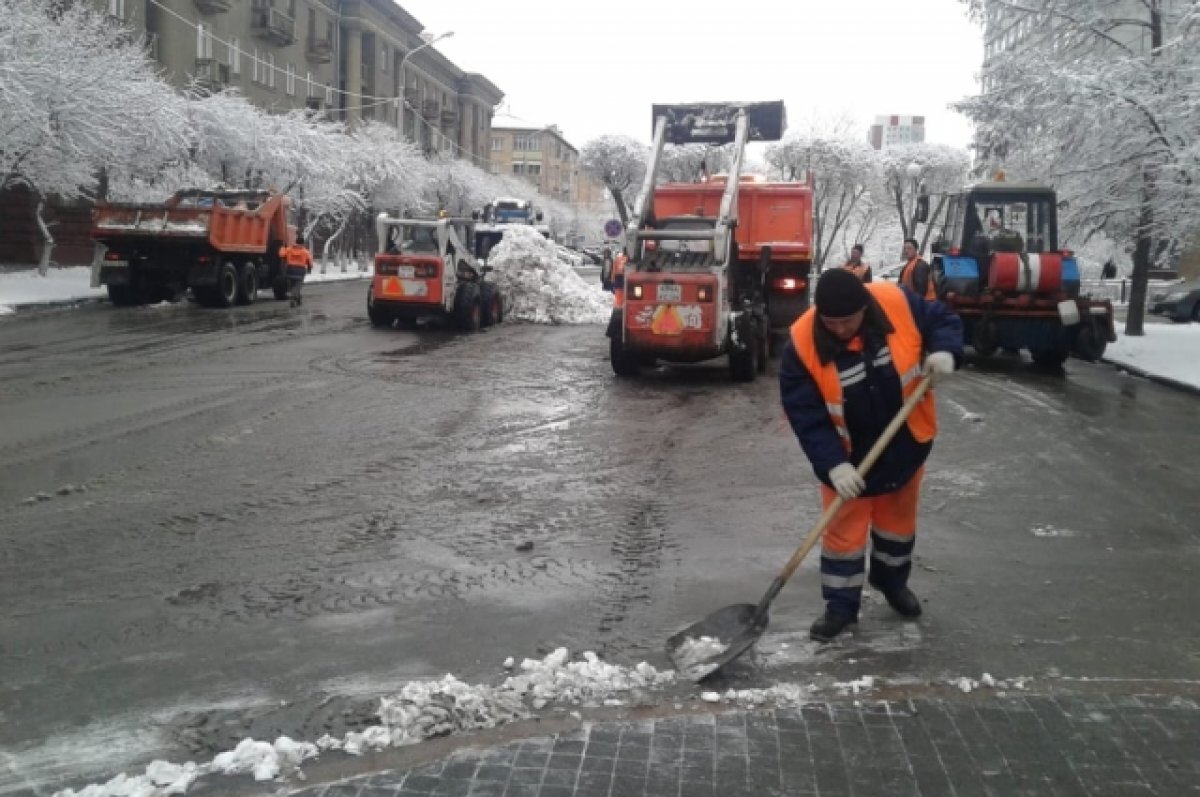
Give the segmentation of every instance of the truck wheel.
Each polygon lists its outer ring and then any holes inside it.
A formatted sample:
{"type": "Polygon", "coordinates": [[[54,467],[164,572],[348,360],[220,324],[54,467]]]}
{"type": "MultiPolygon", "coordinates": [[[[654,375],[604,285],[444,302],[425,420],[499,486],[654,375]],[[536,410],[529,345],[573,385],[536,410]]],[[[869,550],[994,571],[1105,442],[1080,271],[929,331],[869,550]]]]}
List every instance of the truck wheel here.
{"type": "Polygon", "coordinates": [[[288,287],[286,275],[281,272],[274,277],[271,283],[273,293],[275,300],[286,300],[288,297],[288,287]]]}
{"type": "Polygon", "coordinates": [[[480,329],[482,321],[482,309],[479,288],[474,283],[461,282],[456,291],[453,309],[454,321],[460,330],[468,332],[476,332],[480,329]]]}
{"type": "Polygon", "coordinates": [[[625,348],[622,341],[618,338],[611,338],[610,343],[610,360],[615,375],[622,377],[634,377],[640,374],[640,358],[625,348]]]}
{"type": "Polygon", "coordinates": [[[1105,330],[1101,326],[1101,322],[1095,319],[1086,320],[1078,333],[1075,341],[1074,352],[1078,358],[1088,361],[1099,361],[1103,356],[1107,346],[1107,338],[1105,330]]]}
{"type": "Polygon", "coordinates": [[[257,293],[259,288],[257,268],[256,264],[252,262],[244,263],[239,272],[239,286],[238,303],[246,305],[253,304],[257,297],[257,293]]]}
{"type": "Polygon", "coordinates": [[[110,284],[106,286],[109,299],[114,306],[122,307],[137,306],[145,303],[145,298],[141,290],[133,285],[114,285],[110,284]]]}
{"type": "Polygon", "coordinates": [[[984,357],[991,357],[996,351],[998,347],[997,333],[994,322],[989,319],[985,318],[976,322],[971,340],[972,345],[977,355],[984,357]]]}
{"type": "Polygon", "coordinates": [[[480,286],[480,294],[482,306],[482,313],[481,324],[485,327],[501,323],[503,319],[503,311],[502,298],[499,288],[493,283],[484,282],[480,286]]]}
{"type": "Polygon", "coordinates": [[[729,356],[730,373],[733,380],[740,382],[752,382],[758,372],[757,357],[758,348],[753,343],[744,350],[740,351],[731,350],[729,356]]]}
{"type": "Polygon", "coordinates": [[[760,322],[758,340],[757,365],[757,373],[761,374],[766,373],[770,356],[770,337],[771,339],[769,317],[764,315],[760,322]]]}
{"type": "Polygon", "coordinates": [[[237,303],[240,292],[240,280],[237,268],[231,262],[224,262],[219,268],[215,293],[216,305],[225,308],[232,307],[237,303]]]}
{"type": "Polygon", "coordinates": [[[388,327],[392,325],[393,321],[393,316],[375,304],[373,294],[373,286],[368,287],[367,306],[367,310],[369,319],[371,324],[376,327],[388,327]]]}

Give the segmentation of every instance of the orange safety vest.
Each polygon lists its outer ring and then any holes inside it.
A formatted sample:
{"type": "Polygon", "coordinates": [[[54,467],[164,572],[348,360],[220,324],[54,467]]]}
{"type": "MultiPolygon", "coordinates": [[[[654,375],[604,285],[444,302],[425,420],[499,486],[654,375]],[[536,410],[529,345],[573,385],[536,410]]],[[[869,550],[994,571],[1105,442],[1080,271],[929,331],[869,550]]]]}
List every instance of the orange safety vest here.
{"type": "MultiPolygon", "coordinates": [[[[899,280],[900,284],[906,286],[915,293],[918,293],[914,284],[915,274],[915,270],[918,263],[923,262],[919,256],[907,262],[901,273],[899,280]]],[[[930,300],[936,300],[937,296],[932,275],[930,271],[924,298],[930,300]]]]}
{"type": "Polygon", "coordinates": [[[861,280],[865,279],[865,278],[869,265],[861,261],[857,264],[848,261],[842,266],[845,270],[849,271],[861,280]]]}
{"type": "Polygon", "coordinates": [[[613,297],[613,305],[614,309],[623,309],[625,301],[624,274],[625,266],[628,259],[626,254],[621,253],[614,259],[612,271],[613,297]]]}
{"type": "Polygon", "coordinates": [[[310,252],[306,247],[299,245],[281,247],[279,254],[288,268],[302,268],[311,269],[312,265],[312,260],[310,252]]]}
{"type": "MultiPolygon", "coordinates": [[[[887,346],[893,366],[900,376],[904,399],[908,398],[918,386],[923,352],[923,340],[903,291],[895,285],[885,282],[873,282],[865,285],[894,330],[887,336],[887,346]]],[[[790,334],[797,355],[814,379],[823,398],[830,418],[848,452],[851,448],[850,434],[845,422],[841,377],[836,362],[822,363],[817,352],[814,325],[821,322],[812,307],[791,326],[790,334]]],[[[936,407],[933,392],[929,390],[906,421],[915,441],[922,443],[932,440],[937,432],[936,407]]]]}

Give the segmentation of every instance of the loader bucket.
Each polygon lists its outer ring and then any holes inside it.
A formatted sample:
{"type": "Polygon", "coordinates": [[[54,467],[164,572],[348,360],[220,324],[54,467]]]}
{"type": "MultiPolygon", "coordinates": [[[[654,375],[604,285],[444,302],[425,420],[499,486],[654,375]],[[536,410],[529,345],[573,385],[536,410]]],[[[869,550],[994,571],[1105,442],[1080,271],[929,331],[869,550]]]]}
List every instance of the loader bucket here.
{"type": "Polygon", "coordinates": [[[745,109],[748,115],[749,127],[749,141],[776,141],[781,139],[786,125],[786,113],[783,101],[745,103],[733,102],[719,103],[655,104],[652,108],[652,131],[659,117],[667,116],[667,142],[677,145],[695,143],[699,144],[722,145],[734,142],[738,110],[745,109]]]}

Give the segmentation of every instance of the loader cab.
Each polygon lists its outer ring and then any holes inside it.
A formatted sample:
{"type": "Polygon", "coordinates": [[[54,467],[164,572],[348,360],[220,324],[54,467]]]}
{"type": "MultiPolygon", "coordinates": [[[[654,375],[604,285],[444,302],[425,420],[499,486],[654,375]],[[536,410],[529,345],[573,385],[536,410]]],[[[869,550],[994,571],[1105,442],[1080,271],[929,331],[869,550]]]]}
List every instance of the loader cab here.
{"type": "Polygon", "coordinates": [[[940,234],[934,244],[935,253],[956,251],[980,260],[995,252],[1040,253],[1058,251],[1056,200],[1054,191],[1048,187],[1035,184],[986,183],[977,185],[962,193],[951,196],[948,201],[940,234]]]}

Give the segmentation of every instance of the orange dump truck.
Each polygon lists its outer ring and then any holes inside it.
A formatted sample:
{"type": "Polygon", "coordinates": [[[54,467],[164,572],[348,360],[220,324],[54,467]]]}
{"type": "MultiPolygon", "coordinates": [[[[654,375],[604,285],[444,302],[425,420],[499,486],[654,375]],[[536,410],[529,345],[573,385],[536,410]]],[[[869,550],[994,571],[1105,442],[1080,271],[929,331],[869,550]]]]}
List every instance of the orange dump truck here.
{"type": "Polygon", "coordinates": [[[214,191],[182,190],[160,204],[98,203],[93,212],[92,237],[98,249],[93,263],[92,286],[106,285],[110,299],[117,306],[178,299],[189,287],[200,304],[223,307],[254,302],[260,288],[271,287],[277,300],[286,298],[288,288],[278,249],[294,240],[294,232],[288,223],[289,201],[286,196],[265,190],[214,191]]]}
{"type": "MultiPolygon", "coordinates": [[[[812,182],[767,182],[755,176],[746,176],[741,179],[738,192],[739,221],[734,231],[738,261],[758,264],[766,256],[765,295],[770,332],[777,335],[785,334],[792,324],[808,307],[813,225],[812,210],[813,189],[812,182]]],[[[706,183],[671,183],[658,186],[654,192],[654,216],[660,221],[670,220],[674,223],[693,217],[716,216],[727,180],[718,175],[706,183]]]]}
{"type": "Polygon", "coordinates": [[[766,368],[772,325],[772,299],[781,316],[792,319],[806,300],[811,234],[811,186],[760,183],[740,178],[746,143],[779,140],[786,124],[783,102],[745,103],[698,103],[653,106],[654,138],[644,181],[626,230],[624,273],[608,329],[611,365],[618,376],[629,377],[657,361],[691,363],[727,356],[732,379],[748,382],[766,368]],[[666,144],[732,145],[728,178],[703,182],[657,184],[663,149],[666,144]]]}

